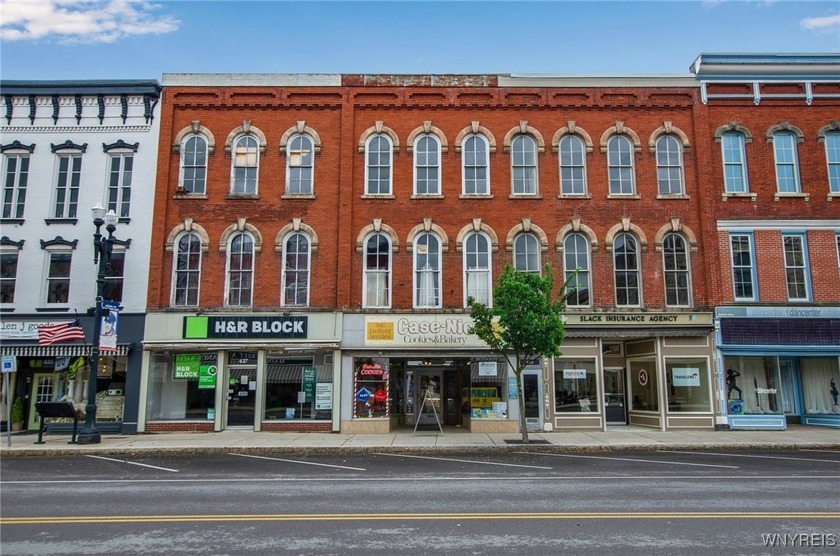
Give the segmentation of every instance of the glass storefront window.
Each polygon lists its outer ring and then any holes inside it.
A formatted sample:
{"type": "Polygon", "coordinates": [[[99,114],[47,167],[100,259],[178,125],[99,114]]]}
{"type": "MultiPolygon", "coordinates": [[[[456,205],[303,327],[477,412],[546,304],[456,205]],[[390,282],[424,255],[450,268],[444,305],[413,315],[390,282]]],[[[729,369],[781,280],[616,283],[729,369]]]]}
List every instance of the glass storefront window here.
{"type": "Polygon", "coordinates": [[[783,413],[779,397],[779,370],[778,359],[773,357],[726,356],[724,360],[728,413],[732,415],[750,414],[748,415],[777,414],[783,413]]]}
{"type": "Polygon", "coordinates": [[[354,393],[353,418],[378,418],[390,416],[389,391],[389,373],[387,367],[387,360],[356,358],[354,362],[354,393]]]}
{"type": "Polygon", "coordinates": [[[711,412],[712,410],[707,359],[703,358],[666,358],[666,374],[669,412],[711,412]]]}
{"type": "Polygon", "coordinates": [[[154,353],[152,357],[147,396],[147,420],[215,420],[215,374],[217,366],[217,354],[168,354],[154,353]]]}
{"type": "Polygon", "coordinates": [[[332,365],[315,365],[312,358],[285,358],[268,355],[267,362],[264,420],[328,420],[332,419],[333,377],[332,365]]]}
{"type": "Polygon", "coordinates": [[[596,363],[594,359],[555,359],[555,390],[554,394],[555,404],[555,412],[560,413],[599,412],[600,400],[597,385],[596,363]]]}
{"type": "Polygon", "coordinates": [[[800,370],[804,408],[804,412],[808,414],[840,414],[840,359],[829,357],[808,357],[800,359],[800,370]]]}
{"type": "Polygon", "coordinates": [[[470,367],[470,384],[461,389],[461,413],[473,419],[485,418],[508,419],[508,400],[506,375],[507,365],[504,360],[474,360],[470,367]]]}
{"type": "Polygon", "coordinates": [[[658,379],[656,365],[654,359],[646,359],[644,360],[633,360],[629,361],[630,376],[629,384],[632,397],[632,402],[631,409],[637,411],[659,411],[658,379]]]}

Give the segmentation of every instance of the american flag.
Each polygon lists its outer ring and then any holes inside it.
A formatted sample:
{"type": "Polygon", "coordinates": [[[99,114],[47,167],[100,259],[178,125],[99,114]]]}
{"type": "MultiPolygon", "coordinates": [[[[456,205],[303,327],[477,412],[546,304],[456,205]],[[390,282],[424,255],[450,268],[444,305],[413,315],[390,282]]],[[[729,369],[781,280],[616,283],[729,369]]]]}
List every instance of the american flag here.
{"type": "Polygon", "coordinates": [[[84,332],[78,318],[71,322],[50,325],[38,326],[38,341],[39,345],[50,345],[56,343],[74,340],[85,340],[84,332]]]}

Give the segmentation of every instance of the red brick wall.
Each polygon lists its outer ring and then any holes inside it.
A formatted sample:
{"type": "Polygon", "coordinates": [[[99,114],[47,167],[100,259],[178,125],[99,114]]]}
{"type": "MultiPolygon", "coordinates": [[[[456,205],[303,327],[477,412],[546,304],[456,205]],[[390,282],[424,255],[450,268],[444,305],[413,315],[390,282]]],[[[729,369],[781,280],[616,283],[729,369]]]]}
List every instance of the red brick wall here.
{"type": "Polygon", "coordinates": [[[332,428],[331,422],[327,421],[315,422],[307,422],[299,421],[287,422],[277,421],[275,422],[263,422],[261,426],[261,431],[272,432],[316,432],[327,433],[331,432],[332,428]]]}
{"type": "Polygon", "coordinates": [[[176,432],[213,432],[214,426],[212,422],[170,421],[172,422],[146,422],[146,432],[151,433],[176,432]]]}

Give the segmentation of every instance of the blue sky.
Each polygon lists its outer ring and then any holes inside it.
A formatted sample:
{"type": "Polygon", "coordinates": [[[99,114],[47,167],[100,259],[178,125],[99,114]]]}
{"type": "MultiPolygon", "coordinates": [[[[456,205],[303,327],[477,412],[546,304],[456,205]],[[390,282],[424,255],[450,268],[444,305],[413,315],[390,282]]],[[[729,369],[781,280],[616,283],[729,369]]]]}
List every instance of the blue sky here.
{"type": "Polygon", "coordinates": [[[692,61],[702,52],[772,52],[781,53],[840,52],[840,3],[836,1],[718,0],[665,2],[573,1],[370,2],[212,1],[82,0],[0,0],[0,77],[7,79],[159,79],[163,73],[186,72],[228,73],[515,73],[578,75],[623,75],[686,74],[692,61]]]}

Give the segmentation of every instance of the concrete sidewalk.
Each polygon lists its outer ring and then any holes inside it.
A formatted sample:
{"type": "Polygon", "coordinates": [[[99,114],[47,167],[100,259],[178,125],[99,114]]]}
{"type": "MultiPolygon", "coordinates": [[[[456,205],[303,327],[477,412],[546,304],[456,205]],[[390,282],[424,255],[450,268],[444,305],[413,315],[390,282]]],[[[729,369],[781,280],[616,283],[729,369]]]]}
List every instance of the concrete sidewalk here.
{"type": "MultiPolygon", "coordinates": [[[[226,453],[230,452],[262,454],[317,453],[362,453],[368,450],[410,452],[445,452],[487,450],[522,450],[520,434],[478,434],[447,428],[442,435],[439,431],[418,431],[415,435],[410,429],[385,434],[289,433],[228,430],[216,433],[170,433],[127,435],[102,435],[102,443],[94,445],[69,445],[70,435],[44,435],[44,444],[36,444],[37,434],[13,434],[11,448],[4,432],[0,446],[0,456],[51,456],[85,454],[128,455],[173,455],[226,453]]],[[[840,431],[822,427],[794,425],[784,431],[662,431],[637,427],[616,427],[604,432],[573,432],[531,433],[529,449],[552,451],[590,451],[675,449],[686,450],[720,450],[769,449],[786,450],[809,449],[840,450],[840,431]]]]}

